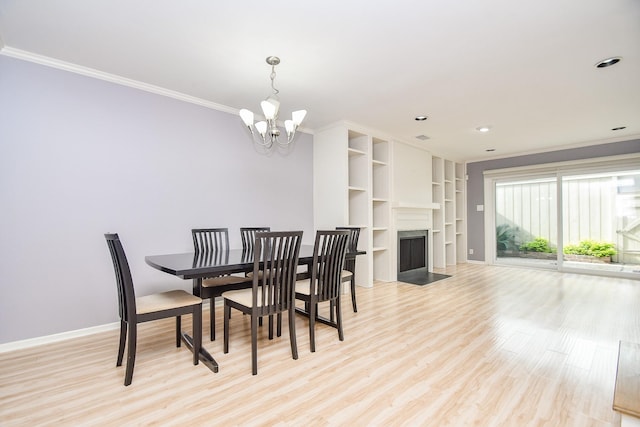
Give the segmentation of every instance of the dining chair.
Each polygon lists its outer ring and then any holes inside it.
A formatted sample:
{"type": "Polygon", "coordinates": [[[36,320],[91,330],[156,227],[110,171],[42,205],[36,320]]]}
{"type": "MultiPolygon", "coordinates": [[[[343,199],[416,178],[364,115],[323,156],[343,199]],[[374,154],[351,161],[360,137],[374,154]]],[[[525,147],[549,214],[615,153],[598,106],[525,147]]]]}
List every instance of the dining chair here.
{"type": "MultiPolygon", "coordinates": [[[[241,227],[240,230],[242,245],[243,252],[249,254],[253,254],[255,238],[255,234],[258,232],[265,232],[271,231],[270,227],[241,227]]],[[[273,317],[270,317],[270,330],[271,332],[273,329],[273,317]]],[[[254,272],[250,271],[245,273],[246,277],[252,277],[253,273],[254,272]]],[[[281,323],[279,321],[278,326],[278,336],[280,336],[281,327],[281,323]]],[[[262,326],[262,316],[259,320],[259,325],[262,326]]]]}
{"type": "MultiPolygon", "coordinates": [[[[353,311],[357,313],[355,277],[355,270],[356,256],[347,256],[345,259],[344,268],[341,274],[341,278],[342,282],[350,282],[351,286],[351,295],[353,311]]],[[[347,252],[356,252],[358,244],[360,231],[360,227],[336,227],[336,230],[349,230],[349,235],[347,247],[347,252]]]]}
{"type": "Polygon", "coordinates": [[[172,317],[176,317],[176,346],[181,348],[181,315],[192,314],[193,340],[193,364],[198,365],[202,338],[202,299],[182,290],[173,290],[139,297],[135,296],[134,286],[128,262],[121,242],[117,233],[109,233],[104,235],[112,258],[115,274],[118,294],[120,322],[120,329],[119,346],[116,366],[121,366],[123,359],[126,342],[128,336],[128,349],[124,385],[127,386],[131,384],[135,362],[137,339],[137,324],[149,321],[172,317]]]}
{"type": "MultiPolygon", "coordinates": [[[[260,317],[288,312],[291,350],[293,359],[298,359],[295,328],[295,309],[294,296],[297,268],[303,231],[290,231],[288,232],[264,232],[256,234],[254,245],[254,257],[252,283],[252,288],[224,292],[224,354],[229,352],[229,329],[230,317],[232,308],[251,316],[251,339],[252,351],[251,355],[253,375],[257,375],[257,345],[258,321],[260,317]]],[[[272,338],[272,329],[269,336],[272,338]]]]}
{"type": "MultiPolygon", "coordinates": [[[[251,280],[245,276],[225,275],[212,277],[203,279],[200,291],[200,297],[204,299],[209,299],[210,311],[210,341],[215,340],[215,299],[220,296],[226,291],[236,289],[245,288],[251,285],[251,280]]],[[[205,229],[191,229],[192,237],[196,256],[214,257],[221,256],[228,253],[229,247],[228,228],[207,228],[205,229]]]]}
{"type": "Polygon", "coordinates": [[[309,316],[310,351],[315,352],[315,324],[318,319],[318,303],[329,301],[332,319],[323,319],[323,322],[337,328],[340,341],[344,340],[340,299],[341,292],[341,273],[343,269],[349,234],[348,230],[337,230],[333,231],[317,231],[315,240],[313,260],[311,266],[311,274],[309,279],[296,281],[295,298],[304,301],[306,312],[295,310],[309,316]],[[333,313],[335,309],[335,321],[333,321],[333,313]]]}
{"type": "Polygon", "coordinates": [[[253,251],[254,247],[255,240],[255,236],[257,232],[267,232],[271,231],[270,227],[241,227],[240,230],[243,251],[253,251]]]}

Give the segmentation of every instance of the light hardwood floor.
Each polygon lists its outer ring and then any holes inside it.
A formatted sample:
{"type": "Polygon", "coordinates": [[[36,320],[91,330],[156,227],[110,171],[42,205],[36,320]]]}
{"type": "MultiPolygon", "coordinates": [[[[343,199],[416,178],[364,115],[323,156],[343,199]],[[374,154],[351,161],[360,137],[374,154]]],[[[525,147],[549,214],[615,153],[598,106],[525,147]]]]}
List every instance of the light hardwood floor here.
{"type": "MultiPolygon", "coordinates": [[[[201,364],[193,367],[188,349],[174,347],[173,320],[153,322],[140,327],[137,362],[131,387],[123,387],[124,366],[116,369],[117,331],[107,332],[40,347],[0,354],[0,426],[208,425],[349,426],[362,425],[401,426],[617,426],[621,418],[612,409],[618,341],[640,342],[640,282],[517,268],[464,264],[437,272],[452,274],[451,278],[425,286],[396,283],[376,283],[373,289],[357,288],[359,313],[352,313],[348,294],[343,298],[345,341],[339,342],[335,329],[317,325],[317,353],[309,353],[307,320],[297,315],[296,324],[300,358],[292,361],[285,318],[282,337],[267,341],[265,327],[260,331],[258,376],[251,376],[249,318],[236,313],[232,316],[230,354],[222,354],[222,310],[218,310],[219,340],[203,343],[221,365],[217,375],[201,364]]],[[[190,318],[182,323],[189,328],[190,318]]],[[[206,310],[203,323],[208,326],[206,310]]]]}

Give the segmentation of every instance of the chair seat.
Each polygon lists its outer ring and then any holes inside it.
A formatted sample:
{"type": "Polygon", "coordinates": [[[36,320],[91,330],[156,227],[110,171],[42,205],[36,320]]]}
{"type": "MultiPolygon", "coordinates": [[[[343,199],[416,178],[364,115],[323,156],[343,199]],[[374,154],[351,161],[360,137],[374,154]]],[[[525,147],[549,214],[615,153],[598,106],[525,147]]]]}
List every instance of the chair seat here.
{"type": "Polygon", "coordinates": [[[304,280],[298,280],[295,285],[295,291],[297,294],[310,295],[310,279],[306,279],[304,280]]]}
{"type": "Polygon", "coordinates": [[[202,303],[202,299],[187,292],[182,290],[174,290],[136,298],[136,314],[144,314],[168,310],[181,307],[185,307],[202,303]]]}
{"type": "MultiPolygon", "coordinates": [[[[251,278],[252,279],[254,275],[254,273],[252,270],[250,273],[249,271],[246,275],[247,278],[251,278]]],[[[259,270],[258,275],[259,278],[261,279],[263,275],[263,271],[261,270],[259,270]]]]}
{"type": "Polygon", "coordinates": [[[203,279],[202,284],[203,287],[212,287],[228,285],[244,283],[251,283],[252,281],[250,278],[237,276],[227,275],[229,276],[222,276],[210,278],[203,279]]]}
{"type": "MultiPolygon", "coordinates": [[[[224,292],[221,296],[224,298],[242,305],[246,307],[253,307],[252,300],[252,296],[253,290],[251,287],[246,289],[236,290],[224,292]]],[[[258,287],[257,294],[257,305],[258,307],[262,306],[262,289],[258,287]]]]}
{"type": "Polygon", "coordinates": [[[342,270],[341,273],[341,279],[344,283],[344,281],[349,281],[353,277],[353,273],[347,270],[342,270]]]}

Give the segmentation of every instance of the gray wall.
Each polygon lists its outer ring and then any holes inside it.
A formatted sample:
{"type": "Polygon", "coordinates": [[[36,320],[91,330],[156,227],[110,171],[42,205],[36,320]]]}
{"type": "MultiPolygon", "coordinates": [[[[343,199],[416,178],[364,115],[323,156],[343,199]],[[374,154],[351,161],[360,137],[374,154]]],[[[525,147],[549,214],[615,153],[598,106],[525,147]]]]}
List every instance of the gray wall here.
{"type": "Polygon", "coordinates": [[[313,243],[312,176],[312,136],[300,133],[294,149],[287,155],[264,156],[255,151],[237,116],[165,97],[0,55],[0,273],[0,344],[110,323],[118,319],[114,274],[103,233],[118,231],[128,254],[138,295],[170,287],[192,289],[190,283],[155,270],[145,264],[144,255],[190,251],[192,244],[189,230],[194,227],[229,227],[232,247],[240,246],[239,226],[270,226],[274,229],[304,229],[304,243],[313,243]]]}
{"type": "Polygon", "coordinates": [[[587,147],[555,151],[479,162],[471,162],[467,164],[467,218],[468,248],[474,250],[474,255],[468,255],[468,260],[479,261],[485,261],[484,240],[484,212],[478,212],[475,206],[484,204],[484,180],[483,171],[490,170],[550,163],[595,158],[640,152],[640,139],[597,145],[587,147]]]}

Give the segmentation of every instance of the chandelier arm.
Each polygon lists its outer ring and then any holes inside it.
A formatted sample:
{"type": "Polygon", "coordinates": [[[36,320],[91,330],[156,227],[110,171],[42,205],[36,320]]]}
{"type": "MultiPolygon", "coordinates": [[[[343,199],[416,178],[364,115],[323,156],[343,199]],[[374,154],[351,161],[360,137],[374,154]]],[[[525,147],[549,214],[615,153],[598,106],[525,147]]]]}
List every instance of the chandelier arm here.
{"type": "Polygon", "coordinates": [[[265,137],[263,137],[260,135],[258,135],[258,138],[253,138],[255,143],[260,146],[267,148],[269,148],[272,146],[273,142],[271,139],[267,139],[265,135],[265,137]]]}

